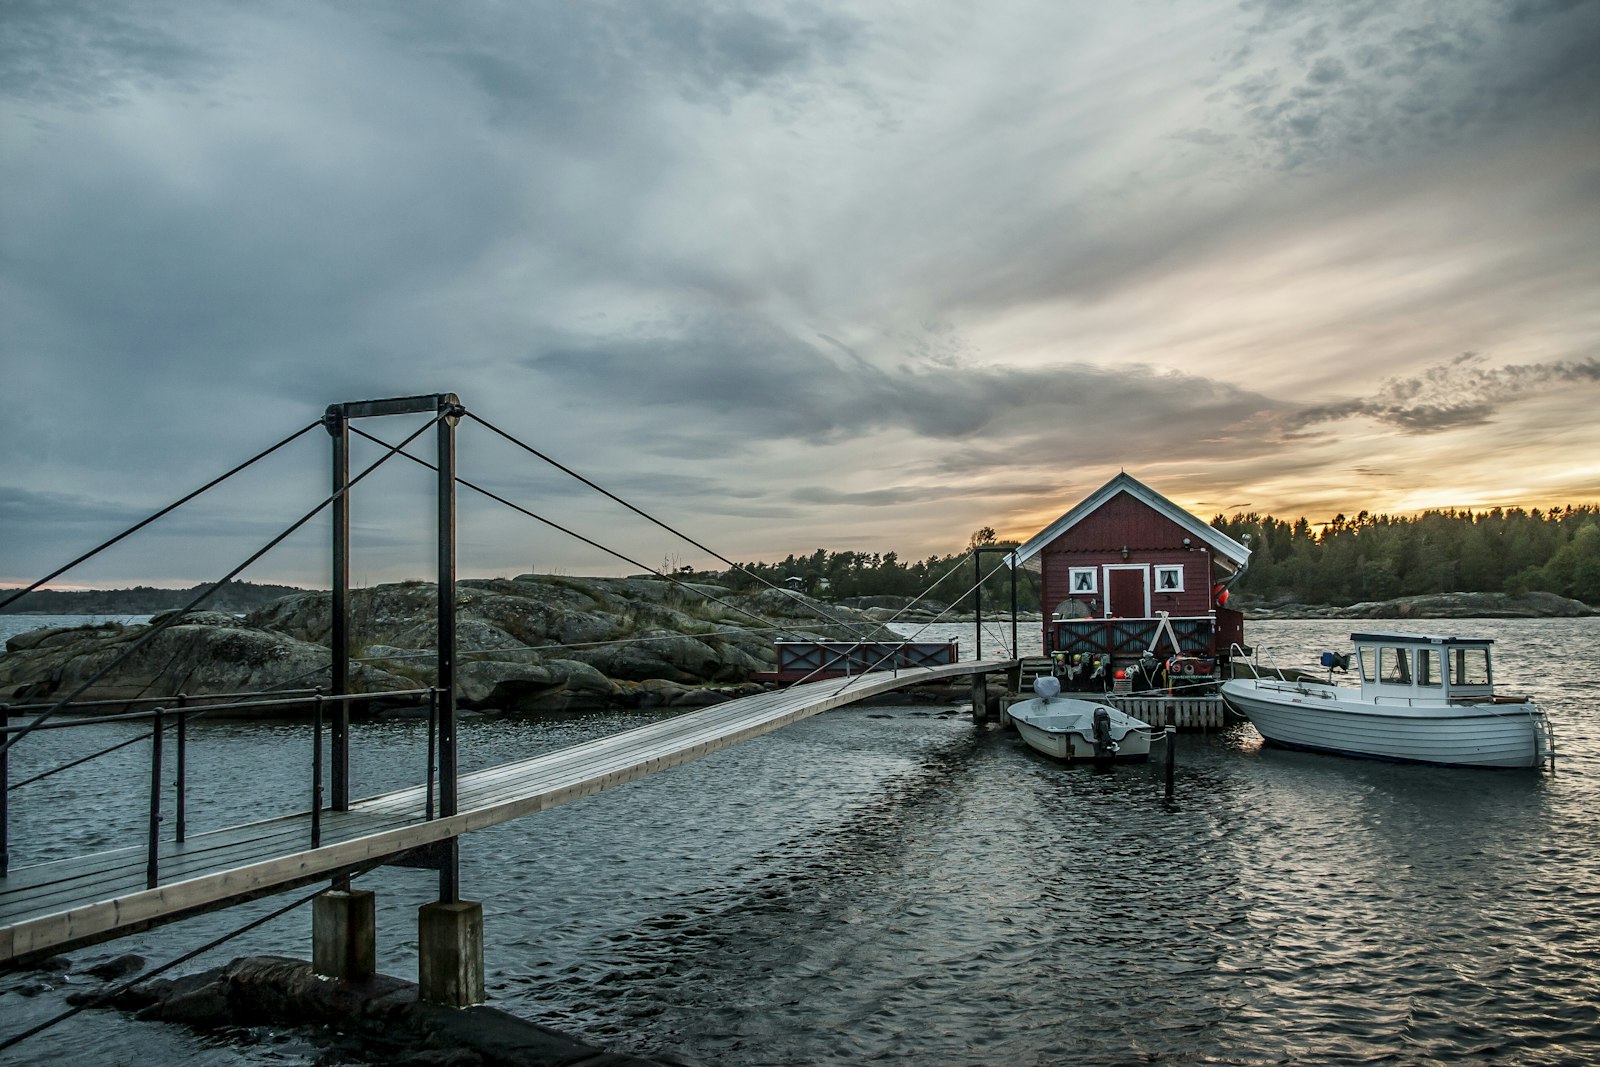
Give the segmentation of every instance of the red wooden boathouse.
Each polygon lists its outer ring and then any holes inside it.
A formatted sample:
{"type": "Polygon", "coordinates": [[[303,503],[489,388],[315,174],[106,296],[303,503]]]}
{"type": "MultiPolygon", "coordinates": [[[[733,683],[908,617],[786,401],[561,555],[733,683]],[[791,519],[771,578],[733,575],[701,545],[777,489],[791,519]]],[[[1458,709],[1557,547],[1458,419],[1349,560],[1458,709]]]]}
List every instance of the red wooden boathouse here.
{"type": "Polygon", "coordinates": [[[1013,552],[1007,562],[1040,573],[1044,652],[1109,654],[1118,662],[1134,659],[1150,648],[1163,658],[1176,655],[1214,660],[1226,659],[1231,644],[1243,644],[1243,615],[1227,607],[1226,587],[1248,564],[1249,550],[1126,473],[1120,473],[1013,552]],[[1162,628],[1164,612],[1172,633],[1162,628]]]}

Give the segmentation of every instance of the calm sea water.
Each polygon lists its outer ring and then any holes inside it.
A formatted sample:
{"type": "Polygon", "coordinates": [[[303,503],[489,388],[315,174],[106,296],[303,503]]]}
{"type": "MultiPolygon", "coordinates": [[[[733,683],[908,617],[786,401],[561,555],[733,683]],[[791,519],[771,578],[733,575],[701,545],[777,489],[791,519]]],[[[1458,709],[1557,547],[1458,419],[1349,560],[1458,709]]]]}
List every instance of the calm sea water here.
{"type": "MultiPolygon", "coordinates": [[[[920,1064],[1590,1064],[1600,1059],[1600,716],[1592,666],[1600,619],[1439,622],[1427,628],[1495,638],[1501,687],[1534,694],[1560,731],[1558,773],[1464,771],[1396,766],[1264,749],[1251,728],[1179,738],[1178,805],[1164,807],[1157,768],[1123,768],[1108,776],[1046,762],[1008,734],[932,708],[842,708],[664,774],[463,840],[463,888],[485,902],[490,996],[496,1005],[620,1050],[719,1064],[915,1063],[920,1064]]],[[[191,820],[197,830],[303,805],[310,740],[299,725],[215,723],[193,728],[191,820]]],[[[142,833],[147,745],[13,793],[13,862],[114,845],[142,833]]],[[[208,1036],[94,1010],[14,1050],[4,1062],[294,1064],[318,1060],[315,1038],[259,1030],[208,1036]]],[[[77,953],[66,981],[34,973],[0,976],[0,1034],[53,1015],[90,962],[131,951],[161,962],[274,906],[269,900],[77,953]]],[[[481,766],[640,724],[619,714],[555,721],[479,720],[462,729],[463,765],[481,766]]],[[[363,880],[378,892],[381,967],[415,977],[415,910],[436,888],[429,873],[384,868],[363,880]]],[[[358,792],[377,792],[421,775],[422,731],[413,722],[361,726],[354,773],[358,792]]],[[[1349,621],[1251,623],[1248,636],[1283,665],[1305,665],[1348,642],[1349,621]]],[[[189,966],[190,971],[247,952],[309,953],[309,916],[297,911],[189,966]]],[[[125,735],[100,727],[40,737],[16,751],[11,778],[125,735]]],[[[971,654],[971,626],[923,637],[957,636],[971,654]]]]}

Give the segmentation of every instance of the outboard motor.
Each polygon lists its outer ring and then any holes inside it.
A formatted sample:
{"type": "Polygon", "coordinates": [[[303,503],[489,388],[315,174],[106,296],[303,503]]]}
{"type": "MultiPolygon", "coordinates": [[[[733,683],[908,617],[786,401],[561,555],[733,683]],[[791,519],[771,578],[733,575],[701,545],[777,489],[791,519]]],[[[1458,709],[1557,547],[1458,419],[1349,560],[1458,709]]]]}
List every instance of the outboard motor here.
{"type": "Polygon", "coordinates": [[[1094,764],[1097,768],[1106,769],[1112,764],[1119,750],[1119,744],[1111,737],[1111,720],[1109,708],[1097,707],[1093,715],[1094,764]]]}
{"type": "Polygon", "coordinates": [[[1332,680],[1332,674],[1334,670],[1338,670],[1342,673],[1347,673],[1350,665],[1350,654],[1343,654],[1330,651],[1325,651],[1321,654],[1320,665],[1328,671],[1328,677],[1330,684],[1332,680]]]}

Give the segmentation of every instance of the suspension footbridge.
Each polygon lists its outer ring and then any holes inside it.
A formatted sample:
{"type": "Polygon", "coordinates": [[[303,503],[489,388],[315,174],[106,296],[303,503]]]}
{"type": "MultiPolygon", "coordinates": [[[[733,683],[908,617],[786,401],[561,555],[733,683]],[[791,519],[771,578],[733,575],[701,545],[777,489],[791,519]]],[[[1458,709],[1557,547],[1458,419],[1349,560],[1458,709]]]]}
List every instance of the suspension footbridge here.
{"type": "MultiPolygon", "coordinates": [[[[455,428],[470,413],[449,393],[332,405],[324,417],[23,590],[12,592],[0,606],[43,585],[321,424],[334,442],[331,495],[180,610],[158,621],[120,653],[129,657],[156,633],[176,622],[326,508],[332,512],[331,626],[327,686],[313,695],[229,694],[228,709],[296,704],[315,708],[311,806],[308,810],[201,833],[188,833],[182,807],[184,728],[190,719],[221,707],[192,703],[76,721],[149,723],[149,829],[143,840],[113,849],[12,868],[9,863],[11,792],[45,775],[14,784],[7,780],[10,751],[30,737],[67,724],[79,698],[116,664],[109,663],[50,704],[4,710],[0,770],[0,967],[24,965],[47,956],[323,880],[333,884],[313,914],[314,957],[324,974],[357,978],[371,969],[372,912],[351,889],[350,878],[385,863],[438,869],[440,898],[419,917],[422,995],[439,1003],[463,1005],[482,1001],[482,906],[460,899],[458,842],[462,835],[635,781],[836,707],[913,685],[971,676],[975,718],[982,720],[984,676],[1019,669],[1015,657],[912,666],[882,656],[847,677],[812,680],[712,706],[562,750],[461,774],[457,765],[456,648],[456,492],[461,485],[668,581],[677,580],[456,475],[455,428]],[[409,697],[430,708],[426,770],[422,784],[361,799],[350,798],[351,706],[374,696],[350,691],[350,492],[379,465],[399,456],[430,468],[437,479],[438,572],[436,681],[426,689],[382,698],[409,697]],[[430,420],[393,446],[354,427],[355,419],[424,413],[430,420]],[[162,813],[167,732],[177,734],[178,812],[173,824],[162,813]],[[381,459],[351,478],[349,442],[352,431],[387,449],[381,459]],[[433,462],[406,451],[429,428],[437,431],[433,462]]],[[[730,566],[738,565],[482,419],[487,429],[730,566]]],[[[67,771],[129,743],[124,742],[46,772],[67,771]]],[[[877,647],[864,632],[859,647],[877,647]]]]}
{"type": "Polygon", "coordinates": [[[158,843],[154,858],[143,845],[21,868],[0,879],[0,966],[21,964],[195,914],[345,874],[370,863],[395,860],[477,830],[615,788],[842,705],[933,680],[1013,668],[1015,660],[990,660],[871,673],[847,680],[818,681],[731,701],[569,748],[460,775],[457,784],[457,812],[449,817],[431,810],[429,786],[422,784],[352,802],[346,809],[320,813],[305,812],[158,843]]]}

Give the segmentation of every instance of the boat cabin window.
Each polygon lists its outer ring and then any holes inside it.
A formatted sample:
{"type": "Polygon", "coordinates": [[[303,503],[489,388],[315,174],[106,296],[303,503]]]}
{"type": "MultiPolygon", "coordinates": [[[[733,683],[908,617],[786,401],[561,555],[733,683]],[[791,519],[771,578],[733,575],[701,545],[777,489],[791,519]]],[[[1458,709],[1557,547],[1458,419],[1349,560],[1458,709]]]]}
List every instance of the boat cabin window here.
{"type": "Polygon", "coordinates": [[[1374,682],[1376,678],[1375,670],[1376,650],[1369,647],[1359,647],[1358,653],[1359,668],[1361,679],[1364,683],[1374,682]]]}
{"type": "Polygon", "coordinates": [[[1489,649],[1481,647],[1473,648],[1454,648],[1452,658],[1452,681],[1456,686],[1486,686],[1490,684],[1489,649]]]}
{"type": "Polygon", "coordinates": [[[1385,646],[1380,648],[1380,681],[1387,684],[1410,686],[1411,682],[1410,659],[1410,649],[1385,646]]]}
{"type": "Polygon", "coordinates": [[[1417,681],[1420,686],[1437,687],[1442,684],[1441,664],[1439,650],[1431,648],[1417,649],[1417,681]]]}

